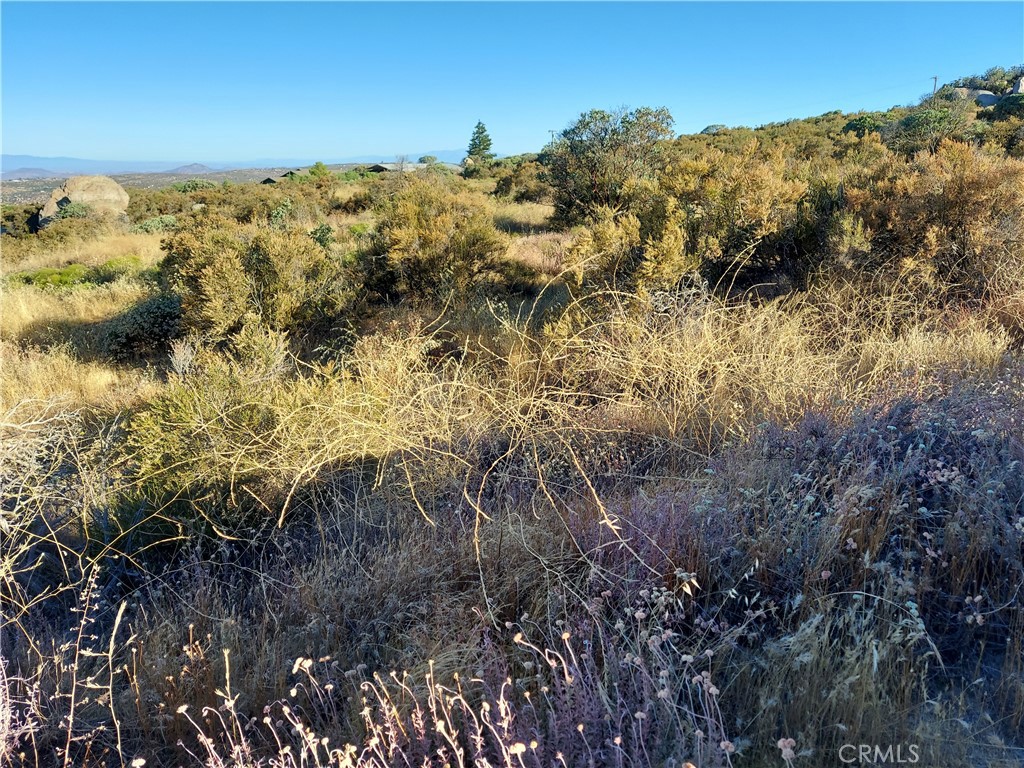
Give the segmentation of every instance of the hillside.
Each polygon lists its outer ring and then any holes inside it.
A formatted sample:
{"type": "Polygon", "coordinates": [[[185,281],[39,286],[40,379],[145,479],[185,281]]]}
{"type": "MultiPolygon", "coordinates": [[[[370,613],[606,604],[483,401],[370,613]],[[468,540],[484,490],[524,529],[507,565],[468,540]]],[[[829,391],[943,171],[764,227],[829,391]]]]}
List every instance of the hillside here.
{"type": "Polygon", "coordinates": [[[176,175],[187,175],[191,176],[207,174],[212,172],[214,170],[207,166],[197,163],[194,163],[182,166],[166,171],[166,173],[176,175]]]}
{"type": "Polygon", "coordinates": [[[36,179],[53,178],[58,175],[53,172],[45,169],[37,168],[19,168],[12,171],[6,172],[0,177],[6,180],[15,180],[36,179]]]}
{"type": "MultiPolygon", "coordinates": [[[[286,768],[426,766],[670,766],[701,768],[842,765],[865,744],[875,764],[1016,766],[1024,749],[1024,139],[1024,115],[1013,92],[988,107],[954,89],[1017,82],[1020,66],[957,81],[912,105],[679,135],[667,108],[589,109],[534,153],[496,158],[484,123],[473,129],[471,162],[357,165],[118,175],[130,199],[124,217],[102,217],[83,203],[63,207],[39,230],[33,204],[3,206],[0,407],[0,756],[4,765],[286,768]]],[[[5,204],[24,192],[32,182],[4,183],[5,204]]]]}

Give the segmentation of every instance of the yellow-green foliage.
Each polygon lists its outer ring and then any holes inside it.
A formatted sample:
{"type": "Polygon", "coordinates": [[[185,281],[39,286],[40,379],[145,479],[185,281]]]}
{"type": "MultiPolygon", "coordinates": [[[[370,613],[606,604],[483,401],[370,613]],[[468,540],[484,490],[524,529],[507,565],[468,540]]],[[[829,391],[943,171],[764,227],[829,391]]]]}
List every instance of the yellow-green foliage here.
{"type": "Polygon", "coordinates": [[[912,163],[893,163],[879,180],[847,189],[847,206],[873,233],[873,256],[864,266],[896,268],[918,283],[977,296],[1006,261],[1021,259],[1021,227],[1024,222],[1024,161],[995,155],[949,140],[941,144],[935,154],[921,154],[912,163]]]}
{"type": "MultiPolygon", "coordinates": [[[[203,513],[222,527],[253,519],[266,521],[270,510],[283,519],[292,491],[329,473],[363,460],[377,461],[407,451],[443,454],[454,441],[486,427],[489,418],[472,386],[469,370],[432,371],[427,353],[437,342],[413,327],[364,337],[341,363],[318,368],[296,367],[283,334],[249,325],[233,338],[227,355],[200,348],[181,374],[174,376],[166,390],[131,420],[128,443],[141,488],[158,497],[181,495],[217,505],[203,513]]],[[[421,479],[428,485],[437,480],[426,474],[421,479]]]]}
{"type": "Polygon", "coordinates": [[[667,167],[658,180],[666,195],[675,199],[683,215],[686,251],[703,262],[716,261],[738,262],[751,259],[763,241],[779,234],[796,219],[796,204],[806,191],[806,183],[792,177],[784,151],[778,146],[765,148],[753,140],[738,153],[728,155],[719,151],[704,152],[667,167]]]}
{"type": "Polygon", "coordinates": [[[445,297],[453,292],[458,295],[466,293],[476,278],[496,256],[503,254],[507,246],[506,238],[494,227],[493,218],[484,203],[469,193],[460,191],[456,180],[439,174],[405,174],[380,196],[375,207],[378,221],[373,241],[374,269],[378,286],[384,293],[421,298],[445,297]]]}
{"type": "Polygon", "coordinates": [[[184,224],[163,243],[168,255],[163,266],[170,285],[181,297],[185,329],[213,336],[221,336],[238,330],[247,319],[253,319],[279,330],[297,330],[330,320],[346,309],[353,298],[354,284],[340,257],[325,250],[303,231],[282,231],[257,225],[240,225],[218,216],[202,216],[184,224]]]}
{"type": "Polygon", "coordinates": [[[770,262],[776,251],[763,245],[768,241],[780,237],[798,221],[798,205],[807,189],[806,183],[794,177],[781,147],[765,149],[752,140],[737,155],[706,148],[689,157],[679,154],[659,173],[656,181],[627,183],[623,195],[631,200],[632,213],[616,216],[609,209],[595,217],[596,223],[578,239],[571,252],[577,269],[585,264],[599,276],[615,277],[642,289],[664,289],[674,287],[684,275],[699,269],[718,271],[718,276],[735,273],[750,262],[770,262]]]}
{"type": "Polygon", "coordinates": [[[292,217],[304,222],[318,220],[330,207],[339,184],[334,175],[316,178],[307,176],[297,180],[284,179],[273,185],[251,183],[205,187],[184,191],[170,187],[157,190],[132,187],[127,213],[132,222],[141,223],[158,216],[188,214],[198,205],[210,211],[242,223],[267,221],[273,211],[287,199],[293,202],[292,217]]]}

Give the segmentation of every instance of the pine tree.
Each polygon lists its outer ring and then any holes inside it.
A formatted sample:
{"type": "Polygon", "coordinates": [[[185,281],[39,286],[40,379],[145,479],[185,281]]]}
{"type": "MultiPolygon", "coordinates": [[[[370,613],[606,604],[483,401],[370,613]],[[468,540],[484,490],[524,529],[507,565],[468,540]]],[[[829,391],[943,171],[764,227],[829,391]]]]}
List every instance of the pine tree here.
{"type": "Polygon", "coordinates": [[[467,151],[468,155],[475,160],[490,160],[494,158],[494,154],[490,152],[492,144],[491,138],[488,134],[485,126],[482,122],[478,122],[475,127],[467,151]]]}

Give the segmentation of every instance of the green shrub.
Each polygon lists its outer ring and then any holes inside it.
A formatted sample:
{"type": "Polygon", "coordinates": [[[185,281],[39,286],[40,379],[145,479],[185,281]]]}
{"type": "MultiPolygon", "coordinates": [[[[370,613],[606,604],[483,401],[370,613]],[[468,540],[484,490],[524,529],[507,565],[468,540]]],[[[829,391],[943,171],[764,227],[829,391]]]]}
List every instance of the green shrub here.
{"type": "Polygon", "coordinates": [[[617,212],[629,212],[629,187],[653,177],[662,164],[663,140],[672,136],[672,115],[665,109],[640,108],[632,111],[621,109],[613,113],[597,110],[583,113],[575,123],[566,129],[545,149],[542,160],[554,192],[555,215],[557,219],[567,224],[581,223],[592,219],[607,207],[617,212]]]}
{"type": "Polygon", "coordinates": [[[1015,128],[1013,132],[1007,140],[1005,145],[1007,153],[1012,157],[1019,159],[1024,159],[1024,121],[1018,121],[1019,123],[1015,128]]]}
{"type": "Polygon", "coordinates": [[[177,225],[177,216],[170,214],[161,214],[144,220],[133,227],[132,231],[138,233],[151,233],[172,231],[177,225]]]}
{"type": "Polygon", "coordinates": [[[1013,117],[1020,118],[1024,118],[1024,93],[1006,95],[998,101],[993,108],[993,112],[996,119],[1003,120],[1013,117]]]}
{"type": "Polygon", "coordinates": [[[84,219],[89,218],[92,214],[92,208],[87,204],[79,202],[70,202],[65,205],[60,207],[55,215],[54,219],[84,219]]]}
{"type": "Polygon", "coordinates": [[[164,241],[164,247],[168,255],[163,266],[169,285],[181,297],[184,327],[190,331],[218,337],[237,332],[250,318],[278,330],[305,330],[336,318],[347,310],[354,299],[358,282],[347,267],[305,233],[280,231],[252,225],[239,226],[219,217],[192,220],[164,241]]]}
{"type": "Polygon", "coordinates": [[[887,124],[881,131],[885,143],[893,150],[909,156],[924,150],[934,152],[943,141],[949,139],[966,140],[976,110],[975,106],[966,100],[946,101],[937,99],[926,101],[896,122],[887,124]]]}
{"type": "Polygon", "coordinates": [[[90,282],[101,284],[112,282],[120,278],[139,273],[142,268],[142,260],[136,255],[127,255],[109,260],[91,270],[88,278],[90,282]]]}
{"type": "Polygon", "coordinates": [[[191,195],[180,192],[172,188],[156,189],[133,187],[128,189],[129,195],[129,202],[127,213],[130,220],[138,223],[165,215],[174,215],[188,213],[194,201],[191,195]]]}
{"type": "Polygon", "coordinates": [[[66,288],[84,283],[90,280],[91,270],[83,264],[72,264],[62,268],[45,268],[15,273],[8,278],[12,283],[30,285],[40,288],[66,288]]]}
{"type": "Polygon", "coordinates": [[[172,188],[176,191],[184,193],[189,193],[201,190],[216,189],[219,185],[212,181],[204,179],[189,179],[189,180],[172,185],[172,188]]]}
{"type": "Polygon", "coordinates": [[[378,222],[372,241],[369,267],[374,287],[386,295],[425,299],[442,298],[453,292],[457,295],[464,295],[478,274],[492,258],[504,252],[507,242],[494,226],[492,216],[482,204],[466,193],[460,194],[454,180],[438,175],[405,174],[391,193],[382,195],[375,206],[378,222]]]}
{"type": "Polygon", "coordinates": [[[333,229],[327,223],[322,223],[307,233],[311,239],[323,248],[327,250],[334,241],[334,236],[333,229]]]}
{"type": "Polygon", "coordinates": [[[859,137],[862,137],[868,134],[880,132],[886,122],[881,113],[867,113],[858,116],[848,121],[841,130],[845,133],[853,133],[859,137]]]}
{"type": "Polygon", "coordinates": [[[352,182],[353,181],[360,181],[366,179],[374,178],[375,175],[368,171],[366,166],[361,166],[341,173],[337,175],[337,178],[342,181],[352,182]]]}
{"type": "Polygon", "coordinates": [[[167,293],[158,293],[135,305],[106,323],[103,340],[103,349],[106,355],[115,360],[120,360],[166,353],[169,342],[178,337],[181,331],[181,301],[177,296],[167,293]]]}
{"type": "Polygon", "coordinates": [[[270,212],[269,220],[272,227],[279,229],[283,229],[292,214],[293,204],[291,198],[287,198],[270,212]]]}
{"type": "Polygon", "coordinates": [[[333,176],[332,172],[329,169],[322,161],[317,161],[308,171],[309,176],[315,179],[320,178],[327,178],[333,176]]]}
{"type": "Polygon", "coordinates": [[[510,198],[516,202],[545,202],[551,199],[553,191],[551,186],[543,177],[544,169],[537,161],[528,161],[516,165],[512,171],[500,177],[495,188],[495,195],[510,198]]]}
{"type": "Polygon", "coordinates": [[[4,234],[13,237],[24,237],[33,233],[37,223],[38,205],[12,205],[4,204],[0,216],[4,234]]]}

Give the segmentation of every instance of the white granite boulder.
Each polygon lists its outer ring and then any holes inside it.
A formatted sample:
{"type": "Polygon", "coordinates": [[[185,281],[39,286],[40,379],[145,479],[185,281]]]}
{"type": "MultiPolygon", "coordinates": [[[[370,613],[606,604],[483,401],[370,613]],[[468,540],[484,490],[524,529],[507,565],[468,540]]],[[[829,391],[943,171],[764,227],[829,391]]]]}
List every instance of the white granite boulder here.
{"type": "Polygon", "coordinates": [[[88,206],[91,212],[101,215],[105,214],[119,216],[125,214],[129,201],[129,194],[116,182],[105,175],[73,176],[61,186],[54,190],[49,199],[39,213],[40,226],[44,226],[52,221],[64,207],[72,203],[79,203],[88,206]]]}

